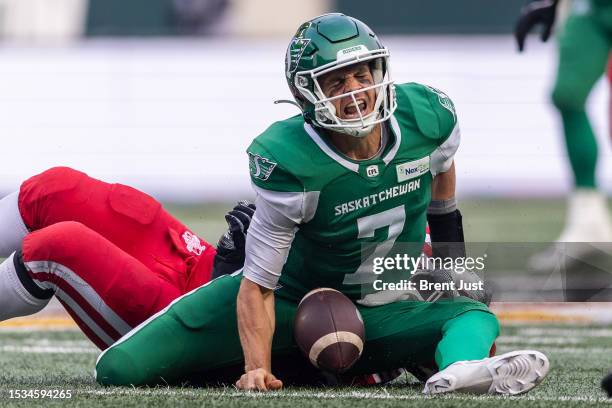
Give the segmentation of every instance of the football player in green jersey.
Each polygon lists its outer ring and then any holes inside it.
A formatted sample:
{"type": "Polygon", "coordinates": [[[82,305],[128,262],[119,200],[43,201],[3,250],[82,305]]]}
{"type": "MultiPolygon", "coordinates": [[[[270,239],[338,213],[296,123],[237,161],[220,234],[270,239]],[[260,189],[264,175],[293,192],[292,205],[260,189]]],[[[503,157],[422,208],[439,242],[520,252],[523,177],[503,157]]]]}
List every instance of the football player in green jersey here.
{"type": "MultiPolygon", "coordinates": [[[[559,34],[559,57],[556,79],[552,96],[553,101],[561,116],[569,160],[574,177],[574,189],[569,198],[565,227],[556,241],[560,243],[571,242],[612,242],[612,224],[607,206],[605,194],[598,189],[596,178],[596,167],[598,155],[598,145],[586,111],[586,100],[597,81],[603,76],[612,46],[612,2],[608,0],[571,0],[569,15],[559,34]]],[[[542,38],[545,42],[552,30],[559,0],[531,0],[522,10],[514,32],[520,49],[523,50],[526,36],[535,25],[541,24],[543,28],[542,38]]],[[[557,266],[558,258],[555,254],[558,245],[553,245],[550,249],[533,257],[529,263],[534,270],[549,271],[557,266]]],[[[565,259],[578,259],[587,255],[594,248],[590,246],[575,246],[573,256],[565,259]]]]}
{"type": "Polygon", "coordinates": [[[425,236],[425,225],[429,221],[435,255],[455,257],[464,256],[461,216],[456,207],[454,157],[460,138],[454,105],[440,90],[414,83],[394,86],[390,73],[389,52],[365,24],[344,14],[325,14],[301,25],[286,53],[286,79],[302,114],[273,124],[247,148],[257,207],[247,238],[243,272],[220,278],[182,297],[161,313],[139,326],[102,354],[97,361],[96,376],[99,383],[119,385],[176,382],[194,376],[205,377],[236,364],[245,369],[235,385],[240,389],[274,390],[283,387],[283,371],[277,362],[290,360],[294,366],[304,362],[293,338],[293,321],[299,300],[310,290],[320,287],[336,288],[355,301],[364,321],[366,336],[363,354],[347,375],[366,374],[435,362],[439,371],[427,380],[424,393],[439,393],[459,390],[480,393],[520,394],[534,388],[547,374],[549,362],[541,352],[524,350],[489,358],[489,352],[500,329],[496,318],[483,303],[467,297],[446,298],[433,302],[417,302],[410,289],[393,290],[399,283],[409,280],[415,268],[399,268],[378,274],[372,269],[372,260],[403,255],[418,259],[425,236]],[[459,245],[440,245],[448,241],[459,245]]]}

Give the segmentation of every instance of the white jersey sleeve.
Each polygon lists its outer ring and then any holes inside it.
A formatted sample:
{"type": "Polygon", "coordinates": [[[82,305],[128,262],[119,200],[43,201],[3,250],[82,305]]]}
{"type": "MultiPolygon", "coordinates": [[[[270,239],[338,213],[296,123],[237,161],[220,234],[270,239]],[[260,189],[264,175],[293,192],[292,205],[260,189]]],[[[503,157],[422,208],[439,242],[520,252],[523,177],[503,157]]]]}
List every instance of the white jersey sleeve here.
{"type": "Polygon", "coordinates": [[[265,288],[272,289],[276,287],[299,224],[307,222],[314,216],[318,199],[318,192],[276,192],[252,186],[257,194],[255,202],[257,208],[248,230],[245,249],[245,262],[243,272],[244,277],[265,288]]]}
{"type": "Polygon", "coordinates": [[[455,126],[446,141],[445,141],[431,154],[430,161],[430,170],[434,178],[437,174],[447,172],[453,163],[454,157],[459,147],[461,138],[461,134],[458,123],[455,126]]]}
{"type": "Polygon", "coordinates": [[[461,132],[459,129],[459,125],[455,125],[455,126],[449,137],[431,154],[431,163],[430,167],[431,175],[435,177],[438,173],[446,173],[452,164],[458,149],[461,142],[461,132]]]}

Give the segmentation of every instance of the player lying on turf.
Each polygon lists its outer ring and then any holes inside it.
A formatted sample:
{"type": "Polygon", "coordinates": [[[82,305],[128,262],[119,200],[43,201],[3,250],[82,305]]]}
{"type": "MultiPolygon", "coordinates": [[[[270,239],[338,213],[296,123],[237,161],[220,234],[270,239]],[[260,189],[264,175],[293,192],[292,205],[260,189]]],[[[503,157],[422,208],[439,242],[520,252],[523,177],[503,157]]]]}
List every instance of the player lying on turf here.
{"type": "Polygon", "coordinates": [[[53,295],[60,301],[82,330],[99,348],[104,349],[143,321],[169,304],[172,300],[207,282],[213,277],[240,269],[244,260],[244,239],[255,207],[240,204],[226,216],[231,231],[220,240],[219,252],[168,213],[151,197],[126,185],[105,183],[69,168],[53,168],[24,182],[18,191],[0,200],[0,257],[8,257],[0,266],[0,321],[37,312],[46,306],[53,295]]]}
{"type": "MultiPolygon", "coordinates": [[[[397,282],[398,274],[375,275],[364,261],[363,247],[381,256],[403,253],[417,258],[423,244],[425,225],[429,220],[434,250],[458,258],[465,249],[462,245],[442,246],[442,242],[463,242],[461,215],[456,208],[454,155],[460,142],[455,110],[449,98],[439,90],[414,83],[394,86],[389,73],[389,52],[364,23],[341,14],[326,14],[301,25],[286,53],[286,78],[302,114],[274,124],[254,140],[248,149],[252,182],[257,193],[257,208],[246,241],[246,258],[243,272],[219,278],[177,300],[157,315],[140,325],[100,355],[95,369],[98,383],[110,385],[173,383],[236,366],[245,369],[235,385],[240,389],[274,390],[283,387],[282,377],[277,378],[272,371],[285,375],[277,363],[289,360],[295,366],[309,362],[299,351],[293,338],[293,322],[299,299],[314,287],[330,287],[341,291],[356,302],[365,324],[365,342],[361,358],[346,374],[359,375],[436,361],[439,372],[428,379],[423,392],[436,393],[461,390],[482,393],[516,394],[531,390],[548,372],[548,358],[536,351],[516,351],[488,359],[489,351],[500,329],[496,318],[483,303],[464,297],[428,302],[409,301],[404,292],[375,292],[372,286],[376,279],[397,282]]],[[[399,271],[400,278],[410,279],[410,269],[399,271]]]]}

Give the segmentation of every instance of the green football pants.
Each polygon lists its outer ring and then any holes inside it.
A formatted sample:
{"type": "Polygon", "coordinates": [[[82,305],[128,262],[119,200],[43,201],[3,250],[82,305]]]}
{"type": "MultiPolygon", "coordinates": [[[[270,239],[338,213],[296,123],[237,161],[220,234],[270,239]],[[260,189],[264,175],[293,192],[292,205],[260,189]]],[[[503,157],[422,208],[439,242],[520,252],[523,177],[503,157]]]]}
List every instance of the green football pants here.
{"type": "Polygon", "coordinates": [[[575,1],[574,10],[566,22],[559,36],[559,60],[556,80],[552,96],[555,105],[561,114],[567,150],[571,167],[574,175],[576,188],[596,188],[595,176],[598,152],[596,139],[585,109],[586,100],[596,82],[604,74],[609,56],[612,38],[612,7],[588,7],[589,2],[575,1]]]}
{"type": "MultiPolygon", "coordinates": [[[[168,307],[133,330],[99,356],[96,366],[96,378],[99,383],[106,385],[174,384],[228,367],[241,366],[243,359],[237,326],[236,309],[236,299],[242,274],[231,276],[223,276],[179,298],[168,307]]],[[[428,363],[435,360],[437,346],[445,332],[453,333],[444,325],[454,318],[473,310],[493,321],[497,331],[497,322],[484,304],[465,298],[456,299],[432,303],[404,301],[371,308],[358,306],[365,324],[366,338],[363,355],[347,375],[368,374],[406,366],[412,363],[428,363]]],[[[297,306],[295,302],[286,300],[277,293],[275,300],[276,326],[272,349],[272,359],[296,358],[295,364],[309,364],[307,359],[300,355],[293,337],[293,323],[297,306]]],[[[493,341],[493,336],[475,357],[486,358],[493,341]]],[[[277,372],[278,377],[282,379],[282,373],[277,372]]]]}

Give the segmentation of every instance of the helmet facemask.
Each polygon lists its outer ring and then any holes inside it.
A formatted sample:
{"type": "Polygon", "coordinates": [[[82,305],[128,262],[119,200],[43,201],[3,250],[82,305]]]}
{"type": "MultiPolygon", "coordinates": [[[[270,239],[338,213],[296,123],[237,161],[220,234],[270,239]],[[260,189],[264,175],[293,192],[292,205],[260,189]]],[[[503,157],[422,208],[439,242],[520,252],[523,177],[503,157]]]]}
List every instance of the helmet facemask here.
{"type": "Polygon", "coordinates": [[[308,71],[297,72],[295,76],[295,86],[302,96],[314,106],[313,124],[323,128],[357,137],[364,137],[371,133],[375,125],[389,119],[396,108],[396,103],[393,85],[389,70],[389,52],[385,48],[369,51],[363,46],[348,48],[348,56],[342,55],[346,50],[341,50],[336,61],[308,71]],[[368,86],[346,93],[329,97],[324,93],[320,84],[320,78],[333,71],[364,62],[368,62],[373,80],[373,85],[368,86]],[[347,97],[351,97],[359,117],[345,119],[338,117],[336,110],[332,102],[347,97]],[[375,103],[370,113],[365,114],[359,106],[356,96],[371,89],[375,90],[375,103]]]}

